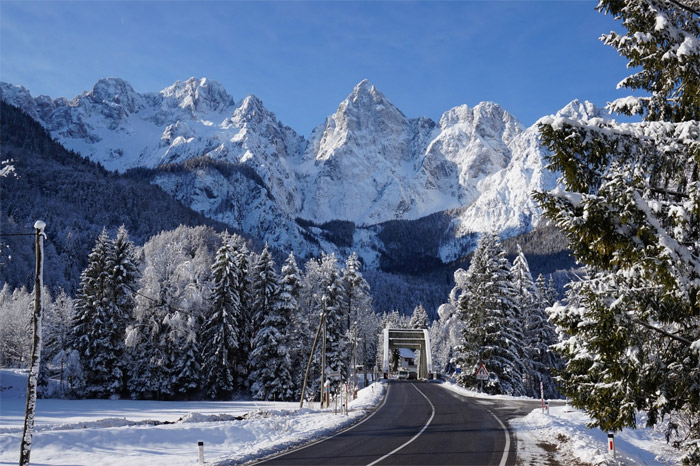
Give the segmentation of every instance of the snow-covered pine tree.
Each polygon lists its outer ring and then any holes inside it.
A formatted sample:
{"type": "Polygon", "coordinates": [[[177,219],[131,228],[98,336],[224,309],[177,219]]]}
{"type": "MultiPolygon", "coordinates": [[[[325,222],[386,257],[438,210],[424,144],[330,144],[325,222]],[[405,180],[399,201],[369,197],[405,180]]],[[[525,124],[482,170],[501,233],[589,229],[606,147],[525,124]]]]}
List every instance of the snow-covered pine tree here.
{"type": "Polygon", "coordinates": [[[127,229],[122,225],[117,231],[116,237],[113,242],[110,260],[111,278],[110,299],[113,304],[113,311],[109,318],[108,325],[112,327],[111,338],[111,345],[114,357],[119,361],[114,370],[115,376],[117,369],[121,374],[122,387],[118,390],[122,393],[127,393],[127,372],[125,339],[127,326],[132,322],[135,305],[135,290],[137,286],[137,282],[140,277],[138,252],[134,244],[129,238],[127,229]]]}
{"type": "MultiPolygon", "coordinates": [[[[85,383],[85,396],[102,398],[121,393],[123,386],[124,339],[125,329],[117,325],[114,317],[120,314],[114,299],[114,242],[104,229],[97,239],[94,247],[88,259],[88,264],[81,276],[81,282],[76,299],[76,312],[71,327],[71,347],[81,355],[81,362],[85,383]]],[[[117,319],[122,324],[123,320],[117,319]]]]}
{"type": "MultiPolygon", "coordinates": [[[[343,306],[346,310],[348,321],[348,339],[350,356],[356,365],[362,365],[365,370],[365,384],[367,381],[366,375],[368,366],[373,366],[376,358],[377,336],[379,329],[379,320],[372,306],[372,299],[370,295],[370,287],[362,275],[361,264],[356,253],[353,252],[346,260],[345,267],[342,277],[343,289],[343,306]]],[[[352,363],[348,366],[353,368],[352,363]]]]}
{"type": "Polygon", "coordinates": [[[459,382],[466,387],[475,387],[477,382],[474,374],[480,364],[484,364],[489,372],[498,379],[489,381],[484,387],[487,392],[515,395],[523,395],[525,391],[523,385],[523,337],[520,328],[520,316],[514,302],[515,293],[509,263],[505,256],[505,252],[496,234],[487,234],[482,236],[474,253],[467,273],[469,278],[466,284],[467,289],[462,295],[459,301],[459,308],[464,325],[462,346],[458,350],[457,362],[464,370],[459,382]]]}
{"type": "Polygon", "coordinates": [[[284,314],[281,307],[282,301],[280,297],[281,290],[273,259],[266,244],[259,258],[252,275],[253,279],[255,321],[257,330],[253,342],[248,364],[251,369],[248,382],[253,398],[259,400],[276,400],[289,401],[293,399],[294,392],[291,371],[291,362],[286,330],[290,323],[289,316],[284,314]]]}
{"type": "Polygon", "coordinates": [[[542,293],[533,281],[528,262],[519,244],[518,253],[514,260],[511,269],[516,294],[514,302],[520,308],[521,324],[523,331],[525,373],[523,379],[526,395],[535,398],[540,398],[540,384],[541,382],[545,398],[555,398],[559,396],[552,375],[551,371],[560,368],[560,360],[549,347],[558,341],[554,325],[549,322],[545,309],[547,305],[542,293]]]}
{"type": "Polygon", "coordinates": [[[339,268],[334,254],[323,254],[320,264],[321,272],[321,279],[319,290],[321,297],[325,297],[326,321],[326,367],[329,372],[340,373],[340,380],[346,380],[348,375],[348,353],[349,345],[346,337],[347,331],[345,313],[342,307],[342,299],[344,292],[339,268]]]}
{"type": "Polygon", "coordinates": [[[455,271],[453,275],[455,284],[448,297],[448,302],[441,305],[438,309],[438,318],[433,321],[430,329],[430,333],[432,348],[433,364],[435,371],[443,373],[453,373],[455,368],[454,363],[454,349],[461,344],[463,322],[460,318],[460,314],[458,310],[460,296],[466,291],[468,278],[466,271],[460,268],[455,271]]]}
{"type": "Polygon", "coordinates": [[[241,389],[247,388],[248,376],[250,368],[248,366],[249,354],[252,348],[252,342],[256,331],[253,320],[254,311],[253,307],[254,297],[251,275],[252,267],[257,261],[254,253],[250,251],[244,238],[235,234],[231,236],[231,241],[234,251],[237,270],[237,281],[234,289],[240,306],[240,311],[236,319],[236,324],[239,334],[239,349],[235,359],[237,379],[236,384],[241,389]]]}
{"type": "Polygon", "coordinates": [[[409,324],[410,328],[415,329],[427,329],[429,321],[427,314],[427,312],[422,304],[420,304],[415,307],[410,320],[409,324]]]}
{"type": "Polygon", "coordinates": [[[176,357],[172,358],[171,374],[172,391],[178,396],[183,396],[189,400],[189,396],[197,395],[201,386],[201,356],[200,343],[197,337],[201,324],[197,315],[191,314],[187,315],[180,312],[175,312],[169,316],[167,323],[170,329],[169,336],[172,346],[176,352],[176,357]]]}
{"type": "Polygon", "coordinates": [[[559,292],[557,289],[553,276],[550,274],[546,289],[540,289],[545,291],[542,293],[545,300],[550,307],[552,305],[558,300],[559,292]]]}
{"type": "Polygon", "coordinates": [[[569,361],[560,378],[563,391],[577,407],[584,408],[599,428],[614,431],[636,424],[637,410],[646,410],[648,426],[657,424],[664,418],[669,418],[667,434],[685,449],[685,463],[700,463],[700,179],[700,28],[698,0],[600,0],[597,9],[622,21],[626,32],[603,35],[601,40],[617,49],[635,73],[622,81],[619,86],[646,91],[648,96],[621,98],[607,106],[613,112],[644,117],[641,123],[619,123],[598,118],[552,118],[541,121],[540,132],[544,143],[551,151],[549,167],[562,173],[560,189],[535,195],[546,215],[566,233],[576,259],[588,267],[588,278],[573,286],[580,304],[556,307],[550,317],[570,339],[557,346],[569,361]]]}
{"type": "Polygon", "coordinates": [[[231,238],[225,234],[223,244],[216,253],[215,260],[212,266],[213,284],[211,292],[211,306],[205,318],[201,332],[203,385],[206,389],[209,397],[213,399],[226,399],[231,397],[237,387],[236,378],[237,361],[240,356],[240,330],[238,326],[241,311],[238,290],[240,272],[236,255],[236,251],[231,238]]]}
{"type": "Polygon", "coordinates": [[[288,324],[285,329],[285,338],[288,343],[291,367],[296,369],[292,373],[293,388],[294,392],[293,399],[300,399],[304,373],[303,369],[306,365],[308,360],[308,349],[312,344],[312,331],[309,326],[309,318],[303,313],[299,303],[302,287],[302,275],[299,269],[293,252],[290,253],[282,267],[280,285],[281,285],[279,311],[288,324]]]}
{"type": "Polygon", "coordinates": [[[544,306],[546,307],[550,306],[554,304],[554,302],[549,300],[548,296],[546,296],[547,283],[543,275],[540,273],[535,281],[535,285],[541,297],[544,301],[544,306]]]}

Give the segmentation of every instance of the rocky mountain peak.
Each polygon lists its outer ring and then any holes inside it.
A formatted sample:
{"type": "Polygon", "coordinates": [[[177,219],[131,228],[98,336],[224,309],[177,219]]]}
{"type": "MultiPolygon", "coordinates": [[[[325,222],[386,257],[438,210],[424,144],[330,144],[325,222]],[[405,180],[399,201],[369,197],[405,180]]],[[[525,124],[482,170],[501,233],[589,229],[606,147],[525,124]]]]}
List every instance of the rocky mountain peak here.
{"type": "Polygon", "coordinates": [[[234,105],[234,100],[226,91],[223,85],[216,81],[205,78],[198,78],[192,77],[185,81],[177,81],[172,85],[162,90],[160,93],[163,97],[175,99],[179,108],[188,109],[193,113],[221,112],[225,109],[234,105]]]}
{"type": "Polygon", "coordinates": [[[555,117],[561,117],[573,119],[580,119],[587,120],[593,118],[600,118],[609,119],[610,117],[609,113],[603,108],[595,106],[592,102],[585,100],[582,103],[579,99],[575,99],[568,104],[556,113],[555,117]]]}
{"type": "Polygon", "coordinates": [[[396,107],[369,81],[365,79],[356,85],[351,93],[339,106],[337,111],[332,117],[337,128],[342,131],[356,132],[361,131],[380,131],[388,126],[405,125],[408,121],[401,111],[396,107]]]}
{"type": "Polygon", "coordinates": [[[141,96],[135,92],[131,85],[123,79],[110,77],[99,79],[96,83],[91,91],[84,92],[82,98],[95,105],[113,107],[120,107],[122,112],[129,114],[137,112],[143,105],[141,96]]]}
{"type": "Polygon", "coordinates": [[[240,102],[234,113],[233,118],[234,120],[238,120],[245,124],[246,123],[254,123],[259,124],[269,117],[274,120],[275,116],[265,108],[263,103],[259,98],[254,95],[249,95],[240,102]]]}

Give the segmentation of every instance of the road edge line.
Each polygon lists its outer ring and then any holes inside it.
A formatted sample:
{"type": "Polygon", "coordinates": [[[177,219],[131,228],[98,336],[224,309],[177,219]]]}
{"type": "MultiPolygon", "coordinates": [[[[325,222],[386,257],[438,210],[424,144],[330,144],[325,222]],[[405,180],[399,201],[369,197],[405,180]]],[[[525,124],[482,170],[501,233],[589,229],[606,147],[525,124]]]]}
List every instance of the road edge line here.
{"type": "Polygon", "coordinates": [[[390,384],[386,384],[386,391],[380,404],[368,415],[363,418],[359,421],[329,436],[318,439],[291,449],[287,451],[277,453],[267,456],[252,460],[243,464],[253,466],[253,465],[282,457],[321,443],[331,439],[348,431],[357,427],[365,422],[375,415],[385,404],[388,398],[388,395],[390,384]]]}
{"type": "Polygon", "coordinates": [[[435,408],[433,404],[430,400],[415,384],[411,383],[411,384],[428,402],[432,410],[432,414],[427,422],[420,431],[409,440],[392,451],[372,462],[366,466],[373,466],[409,445],[414,441],[425,431],[432,421],[435,415],[435,408]]]}
{"type": "MultiPolygon", "coordinates": [[[[510,445],[510,436],[511,432],[505,424],[488,408],[482,404],[477,402],[477,403],[489,413],[499,424],[505,433],[506,439],[503,454],[500,461],[499,466],[506,466],[509,455],[510,445]]],[[[439,384],[442,388],[449,391],[454,395],[459,397],[475,399],[475,397],[471,397],[450,389],[439,384]]],[[[516,461],[517,459],[517,444],[516,446],[516,461]]]]}
{"type": "Polygon", "coordinates": [[[483,408],[494,418],[495,418],[503,430],[505,434],[506,439],[503,454],[499,466],[506,466],[509,455],[510,445],[510,431],[502,421],[489,409],[482,405],[483,408]]]}

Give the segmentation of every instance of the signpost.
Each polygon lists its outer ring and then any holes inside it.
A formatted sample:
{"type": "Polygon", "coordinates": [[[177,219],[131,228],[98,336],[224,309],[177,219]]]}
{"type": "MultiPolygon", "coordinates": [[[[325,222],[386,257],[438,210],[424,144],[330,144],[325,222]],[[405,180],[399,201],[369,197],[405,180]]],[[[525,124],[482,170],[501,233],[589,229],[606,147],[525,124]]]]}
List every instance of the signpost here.
{"type": "Polygon", "coordinates": [[[482,363],[477,370],[476,374],[475,375],[476,379],[480,382],[480,391],[484,392],[483,391],[483,381],[488,380],[489,378],[489,373],[486,368],[484,364],[482,363]]]}

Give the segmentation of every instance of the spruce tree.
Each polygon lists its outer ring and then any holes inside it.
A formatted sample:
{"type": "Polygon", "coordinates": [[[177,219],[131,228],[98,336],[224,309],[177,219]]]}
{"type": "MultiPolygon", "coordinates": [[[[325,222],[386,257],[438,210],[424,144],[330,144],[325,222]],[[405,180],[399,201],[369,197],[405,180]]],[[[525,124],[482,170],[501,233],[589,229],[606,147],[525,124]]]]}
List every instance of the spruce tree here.
{"type": "Polygon", "coordinates": [[[328,372],[339,373],[342,381],[348,377],[348,354],[349,346],[346,334],[347,330],[347,321],[342,306],[342,297],[344,292],[337,260],[334,254],[324,254],[321,259],[321,265],[322,277],[320,285],[320,290],[325,301],[326,319],[326,368],[328,372]]]}
{"type": "Polygon", "coordinates": [[[114,370],[121,374],[122,384],[120,391],[126,394],[127,388],[127,366],[126,361],[127,353],[125,345],[126,327],[132,322],[135,305],[135,291],[140,274],[138,253],[134,244],[129,238],[126,228],[122,225],[118,230],[113,245],[110,262],[111,274],[111,300],[113,304],[113,311],[107,324],[113,328],[110,345],[117,363],[114,370]]]}
{"type": "Polygon", "coordinates": [[[475,387],[477,382],[474,376],[480,365],[484,364],[493,378],[483,387],[487,392],[520,395],[524,394],[523,379],[523,337],[521,332],[519,311],[514,302],[515,293],[509,264],[505,256],[505,252],[496,234],[484,234],[480,240],[467,273],[469,277],[466,290],[459,301],[459,308],[464,325],[462,346],[458,350],[459,354],[457,361],[464,371],[459,381],[464,386],[475,387]]]}
{"type": "Polygon", "coordinates": [[[237,326],[240,318],[240,306],[239,295],[236,291],[239,285],[238,281],[240,274],[235,249],[230,238],[224,237],[224,243],[218,250],[212,267],[213,283],[211,294],[211,306],[203,324],[201,334],[203,363],[202,368],[204,384],[206,388],[208,396],[213,399],[226,399],[231,397],[237,387],[236,380],[236,363],[240,356],[240,330],[237,326]]]}
{"type": "Polygon", "coordinates": [[[119,308],[114,300],[116,295],[114,242],[104,229],[97,239],[94,247],[88,259],[88,264],[81,276],[81,281],[76,300],[76,312],[71,327],[71,345],[81,356],[82,371],[85,383],[85,396],[102,398],[121,393],[123,386],[123,363],[125,326],[119,308]]]}
{"type": "Polygon", "coordinates": [[[247,246],[244,239],[237,235],[232,235],[231,242],[234,252],[234,260],[236,268],[236,283],[234,287],[234,292],[237,296],[240,310],[236,318],[236,328],[238,329],[239,349],[235,358],[237,378],[236,382],[240,389],[247,389],[248,376],[250,369],[248,362],[253,340],[256,330],[253,318],[254,312],[253,306],[254,300],[251,275],[252,264],[256,262],[254,255],[247,246]]]}
{"type": "Polygon", "coordinates": [[[421,303],[415,307],[409,323],[410,328],[417,329],[428,329],[428,319],[427,312],[421,303]]]}
{"type": "Polygon", "coordinates": [[[343,306],[346,310],[348,321],[348,355],[352,358],[349,365],[352,369],[352,364],[361,365],[365,368],[365,384],[366,382],[367,366],[372,366],[376,357],[376,336],[379,331],[379,321],[373,308],[369,285],[362,275],[361,264],[356,253],[353,252],[346,260],[342,278],[343,290],[343,306]]]}
{"type": "Polygon", "coordinates": [[[641,123],[623,123],[597,118],[551,118],[540,121],[541,139],[551,152],[549,168],[561,172],[561,189],[535,195],[545,214],[567,235],[571,249],[579,262],[587,266],[587,278],[571,286],[578,304],[554,307],[550,317],[568,338],[557,348],[569,361],[560,375],[561,388],[574,405],[585,410],[600,429],[615,431],[636,424],[638,410],[646,411],[648,425],[656,425],[666,417],[667,435],[685,450],[684,463],[700,463],[700,259],[700,45],[699,0],[672,1],[658,0],[601,0],[596,9],[621,20],[626,32],[603,34],[602,41],[618,50],[635,72],[621,82],[619,86],[648,92],[646,96],[621,98],[607,106],[614,113],[643,116],[641,123]]]}
{"type": "Polygon", "coordinates": [[[285,327],[285,338],[288,344],[291,368],[296,368],[292,373],[294,399],[300,399],[304,373],[303,368],[307,365],[308,355],[306,349],[311,347],[313,335],[309,326],[309,320],[303,312],[299,303],[302,287],[302,276],[295,259],[293,252],[290,253],[281,269],[279,312],[288,323],[285,327]]]}
{"type": "MultiPolygon", "coordinates": [[[[554,325],[549,322],[545,309],[547,303],[541,292],[533,281],[528,262],[519,244],[518,254],[514,260],[511,270],[516,294],[515,299],[516,306],[520,308],[521,320],[520,324],[523,330],[524,356],[525,371],[523,381],[527,397],[540,398],[540,382],[545,398],[555,398],[559,396],[551,371],[560,368],[560,361],[550,347],[558,342],[554,325]]],[[[545,287],[543,277],[541,283],[545,287]]]]}
{"type": "Polygon", "coordinates": [[[290,323],[288,316],[282,310],[281,290],[273,259],[266,245],[259,258],[253,274],[254,305],[256,326],[257,330],[253,342],[249,365],[251,369],[249,377],[249,384],[253,398],[260,400],[277,400],[290,401],[294,395],[289,346],[286,330],[290,323]]]}

